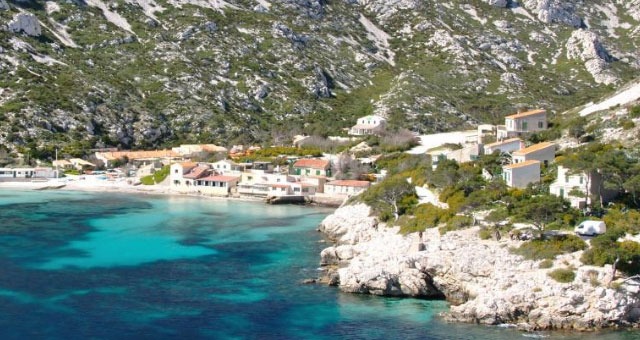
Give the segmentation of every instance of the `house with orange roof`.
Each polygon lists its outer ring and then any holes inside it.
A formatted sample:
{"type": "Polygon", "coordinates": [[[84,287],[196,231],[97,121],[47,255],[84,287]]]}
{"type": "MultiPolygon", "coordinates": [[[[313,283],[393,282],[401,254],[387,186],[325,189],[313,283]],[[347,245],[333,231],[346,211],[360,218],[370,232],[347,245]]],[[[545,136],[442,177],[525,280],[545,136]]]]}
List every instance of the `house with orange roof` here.
{"type": "Polygon", "coordinates": [[[531,183],[535,183],[540,182],[540,176],[541,162],[536,160],[530,160],[519,163],[506,165],[502,167],[502,176],[507,185],[507,186],[517,188],[526,188],[531,183]]]}
{"type": "Polygon", "coordinates": [[[491,154],[496,151],[498,151],[501,153],[510,153],[522,149],[524,146],[524,142],[519,138],[511,138],[507,139],[488,144],[484,146],[484,154],[491,154]]]}
{"type": "Polygon", "coordinates": [[[517,151],[513,152],[512,157],[513,163],[521,163],[530,160],[536,160],[542,162],[546,166],[555,159],[556,144],[549,142],[544,142],[535,144],[517,151]]]}
{"type": "Polygon", "coordinates": [[[292,167],[294,175],[320,176],[324,176],[331,177],[330,161],[321,159],[312,159],[308,158],[306,159],[300,159],[295,162],[292,167]]]}
{"type": "Polygon", "coordinates": [[[325,184],[325,194],[329,195],[342,196],[347,196],[356,195],[366,190],[371,184],[369,181],[351,180],[335,180],[325,184]]]}
{"type": "Polygon", "coordinates": [[[194,181],[194,190],[198,193],[211,196],[229,196],[236,191],[237,184],[241,178],[237,176],[211,175],[213,176],[202,177],[194,181]]]}
{"type": "Polygon", "coordinates": [[[170,181],[170,187],[177,190],[182,191],[187,188],[191,186],[192,182],[190,180],[188,185],[187,180],[183,177],[192,170],[198,166],[198,164],[193,162],[182,162],[180,163],[175,163],[171,164],[170,169],[169,177],[170,181]]]}
{"type": "Polygon", "coordinates": [[[547,110],[539,109],[529,111],[513,114],[505,117],[505,124],[502,126],[498,126],[497,135],[498,140],[506,138],[516,137],[526,133],[534,132],[548,129],[547,118],[547,110]]]}

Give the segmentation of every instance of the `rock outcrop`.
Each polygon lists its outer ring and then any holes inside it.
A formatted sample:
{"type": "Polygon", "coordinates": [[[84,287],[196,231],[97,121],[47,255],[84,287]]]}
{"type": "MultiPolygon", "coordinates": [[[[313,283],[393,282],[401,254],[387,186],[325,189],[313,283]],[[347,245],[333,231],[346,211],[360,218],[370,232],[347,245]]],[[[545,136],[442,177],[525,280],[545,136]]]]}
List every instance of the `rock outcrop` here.
{"type": "Polygon", "coordinates": [[[9,10],[10,8],[7,2],[5,1],[7,0],[0,0],[0,10],[9,10]]]}
{"type": "Polygon", "coordinates": [[[613,59],[609,54],[595,33],[588,30],[575,30],[572,34],[566,44],[567,54],[568,59],[580,60],[585,62],[585,66],[596,82],[606,84],[611,84],[617,82],[618,78],[608,69],[608,63],[613,59]]]}
{"type": "Polygon", "coordinates": [[[19,13],[14,16],[12,21],[9,22],[7,26],[9,30],[16,33],[23,32],[30,36],[41,36],[41,27],[39,22],[36,16],[32,14],[28,13],[19,13]]]}
{"type": "Polygon", "coordinates": [[[572,3],[566,1],[552,0],[524,0],[523,2],[524,6],[535,13],[540,21],[547,23],[559,23],[575,27],[580,27],[582,24],[582,19],[574,13],[574,8],[572,3]]]}
{"type": "Polygon", "coordinates": [[[369,215],[369,208],[364,205],[344,206],[322,222],[320,229],[337,242],[335,246],[322,250],[322,265],[341,266],[333,274],[332,282],[346,292],[393,296],[444,297],[454,305],[445,316],[448,320],[487,324],[513,324],[528,330],[557,329],[590,330],[611,327],[637,325],[640,314],[639,287],[625,284],[616,289],[607,287],[612,271],[610,267],[601,268],[582,265],[579,260],[580,252],[559,256],[551,269],[540,269],[538,261],[526,260],[508,250],[520,243],[503,237],[500,241],[478,239],[478,227],[440,235],[437,229],[430,229],[424,232],[421,240],[418,234],[400,235],[397,228],[385,226],[369,215]],[[570,283],[558,283],[547,274],[556,268],[575,268],[575,279],[570,283]]]}

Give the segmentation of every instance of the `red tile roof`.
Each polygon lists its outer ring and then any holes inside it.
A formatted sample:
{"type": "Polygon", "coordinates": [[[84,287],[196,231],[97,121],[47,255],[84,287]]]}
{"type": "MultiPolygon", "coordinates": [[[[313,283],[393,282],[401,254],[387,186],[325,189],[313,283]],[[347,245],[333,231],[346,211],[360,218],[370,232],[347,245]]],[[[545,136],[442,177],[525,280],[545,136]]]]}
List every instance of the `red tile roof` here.
{"type": "Polygon", "coordinates": [[[356,187],[366,187],[370,186],[370,182],[368,181],[348,180],[338,180],[327,183],[325,184],[328,185],[341,186],[356,187]]]}
{"type": "Polygon", "coordinates": [[[554,147],[555,150],[555,144],[550,142],[543,142],[541,143],[535,144],[517,151],[512,154],[515,155],[524,155],[537,151],[551,147],[554,147]]]}
{"type": "Polygon", "coordinates": [[[198,179],[207,175],[209,170],[211,170],[207,167],[203,166],[198,166],[191,170],[190,172],[183,176],[184,178],[191,179],[198,179]]]}
{"type": "Polygon", "coordinates": [[[210,176],[203,178],[202,178],[199,180],[206,181],[225,182],[230,182],[239,180],[239,177],[233,176],[221,176],[218,175],[214,176],[210,176]]]}
{"type": "Polygon", "coordinates": [[[295,167],[302,168],[325,169],[329,168],[329,162],[328,160],[316,159],[301,159],[297,161],[296,161],[293,166],[295,167]]]}
{"type": "Polygon", "coordinates": [[[519,113],[507,116],[504,118],[514,119],[541,114],[546,114],[546,110],[540,109],[536,109],[538,110],[533,110],[519,113]]]}

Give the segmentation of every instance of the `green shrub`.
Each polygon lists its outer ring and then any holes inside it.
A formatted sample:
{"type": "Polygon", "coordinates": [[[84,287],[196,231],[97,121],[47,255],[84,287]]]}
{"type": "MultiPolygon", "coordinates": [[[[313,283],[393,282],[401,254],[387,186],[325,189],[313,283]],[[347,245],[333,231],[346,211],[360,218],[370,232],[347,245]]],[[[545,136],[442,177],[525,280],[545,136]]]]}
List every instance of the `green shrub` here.
{"type": "Polygon", "coordinates": [[[633,121],[629,120],[625,120],[621,122],[621,126],[623,129],[624,130],[629,130],[635,128],[635,124],[633,121]]]}
{"type": "Polygon", "coordinates": [[[541,269],[545,269],[552,268],[553,266],[553,261],[549,259],[545,259],[539,263],[539,268],[541,269]]]}
{"type": "Polygon", "coordinates": [[[632,107],[630,107],[628,113],[629,111],[629,116],[632,118],[639,118],[640,116],[640,105],[636,105],[632,107]]]}
{"type": "Polygon", "coordinates": [[[586,247],[586,243],[578,237],[574,235],[559,235],[548,239],[536,239],[522,244],[519,248],[515,249],[515,253],[529,259],[535,260],[548,259],[552,260],[559,254],[569,253],[585,249],[586,247]]]}
{"type": "Polygon", "coordinates": [[[444,223],[450,219],[452,215],[449,210],[437,207],[429,203],[417,205],[410,213],[414,216],[411,218],[401,218],[398,222],[401,228],[401,232],[406,234],[412,232],[423,231],[427,228],[437,227],[440,223],[444,223]]]}
{"type": "Polygon", "coordinates": [[[493,231],[488,228],[483,228],[479,230],[479,238],[483,240],[491,239],[494,233],[493,231]]]}
{"type": "Polygon", "coordinates": [[[462,229],[471,226],[474,220],[469,216],[463,215],[455,215],[448,220],[445,226],[439,228],[440,235],[443,235],[450,231],[462,229]]]}
{"type": "Polygon", "coordinates": [[[564,268],[558,268],[548,273],[548,275],[556,281],[562,283],[570,283],[574,281],[575,277],[576,276],[574,271],[570,269],[564,268]]]}
{"type": "Polygon", "coordinates": [[[628,274],[633,275],[640,273],[640,246],[637,242],[629,241],[617,242],[618,239],[626,233],[620,229],[612,228],[602,235],[596,237],[591,240],[591,247],[582,254],[581,261],[588,265],[603,266],[606,264],[613,264],[618,258],[619,260],[617,267],[622,271],[628,274]]]}
{"type": "Polygon", "coordinates": [[[140,180],[141,183],[145,185],[152,185],[160,183],[165,180],[168,175],[169,175],[170,168],[169,166],[165,166],[160,170],[156,171],[154,174],[143,177],[140,180]]]}

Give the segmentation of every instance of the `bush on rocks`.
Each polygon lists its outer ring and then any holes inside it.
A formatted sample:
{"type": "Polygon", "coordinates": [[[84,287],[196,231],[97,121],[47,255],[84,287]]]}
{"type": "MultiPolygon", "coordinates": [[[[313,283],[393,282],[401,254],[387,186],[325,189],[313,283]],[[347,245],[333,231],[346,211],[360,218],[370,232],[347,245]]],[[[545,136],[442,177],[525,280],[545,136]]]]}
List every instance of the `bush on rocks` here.
{"type": "Polygon", "coordinates": [[[552,260],[558,255],[582,250],[586,248],[586,243],[578,237],[574,235],[560,235],[547,239],[534,239],[523,244],[518,248],[514,250],[515,253],[529,259],[537,260],[546,259],[552,260]]]}
{"type": "Polygon", "coordinates": [[[566,268],[558,268],[548,273],[548,275],[556,281],[562,283],[568,283],[573,282],[576,276],[575,272],[573,270],[566,268]]]}

